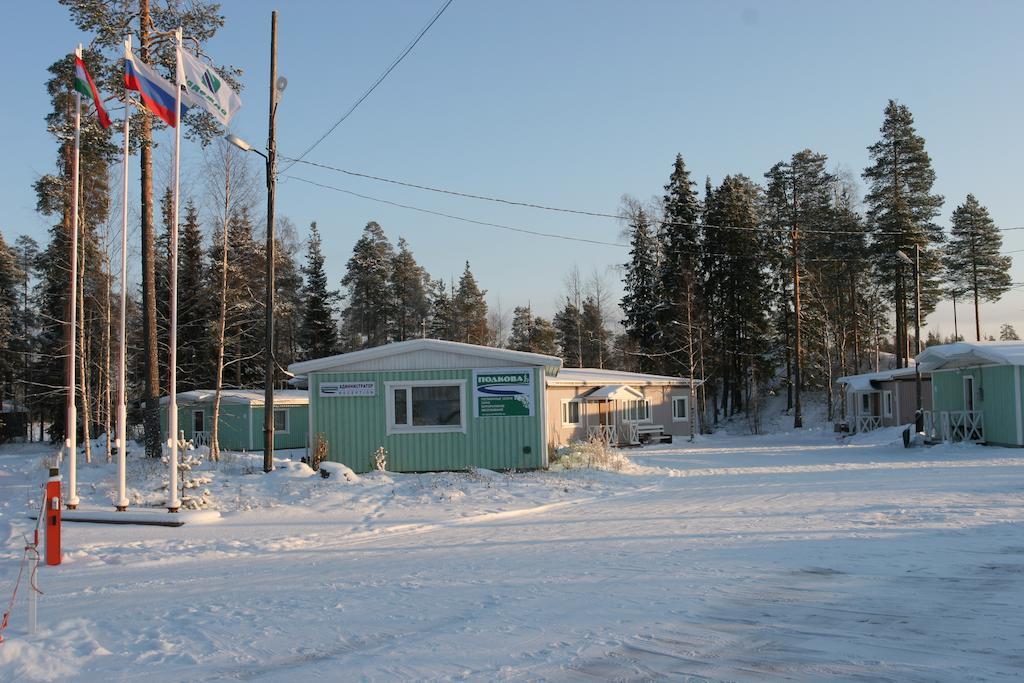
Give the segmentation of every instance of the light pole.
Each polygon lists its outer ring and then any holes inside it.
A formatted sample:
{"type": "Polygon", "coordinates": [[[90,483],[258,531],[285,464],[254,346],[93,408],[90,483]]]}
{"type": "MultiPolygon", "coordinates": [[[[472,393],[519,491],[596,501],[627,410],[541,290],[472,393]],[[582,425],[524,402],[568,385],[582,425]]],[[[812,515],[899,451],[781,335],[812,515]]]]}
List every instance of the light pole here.
{"type": "Polygon", "coordinates": [[[263,153],[244,140],[232,134],[226,135],[227,141],[243,151],[256,153],[264,158],[266,167],[267,208],[266,253],[265,332],[265,389],[264,412],[264,472],[273,471],[274,433],[274,378],[275,374],[274,337],[275,251],[275,229],[276,161],[276,110],[279,99],[288,84],[286,78],[277,78],[276,59],[277,11],[272,14],[271,36],[270,95],[267,152],[263,153]]]}
{"type": "MultiPolygon", "coordinates": [[[[921,309],[920,294],[920,246],[915,244],[915,256],[913,260],[901,250],[897,250],[896,255],[900,261],[912,266],[915,283],[915,356],[921,352],[920,343],[920,313],[921,309]]],[[[915,429],[918,433],[923,430],[922,391],[920,370],[915,359],[915,380],[916,400],[915,429]]]]}

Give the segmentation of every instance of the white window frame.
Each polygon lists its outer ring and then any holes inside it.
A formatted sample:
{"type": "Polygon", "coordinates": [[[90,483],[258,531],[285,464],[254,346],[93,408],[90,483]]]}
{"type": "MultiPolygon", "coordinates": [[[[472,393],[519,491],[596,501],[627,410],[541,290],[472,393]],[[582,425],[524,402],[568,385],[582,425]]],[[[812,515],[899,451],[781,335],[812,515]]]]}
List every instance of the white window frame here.
{"type": "Polygon", "coordinates": [[[276,420],[273,420],[274,432],[276,434],[285,434],[289,433],[290,421],[289,410],[286,408],[278,408],[274,407],[272,411],[272,420],[275,414],[280,412],[284,414],[284,428],[279,430],[276,427],[276,420]]]}
{"type": "Polygon", "coordinates": [[[893,416],[893,391],[883,391],[882,394],[883,417],[890,418],[893,416]]]}
{"type": "Polygon", "coordinates": [[[653,422],[651,399],[647,398],[630,399],[625,402],[624,413],[624,421],[630,423],[640,424],[653,422]],[[642,418],[637,417],[637,408],[640,403],[644,403],[646,410],[646,416],[642,418]]]}
{"type": "Polygon", "coordinates": [[[689,419],[689,398],[688,394],[683,396],[672,396],[672,422],[687,422],[689,419]],[[677,417],[676,402],[682,402],[684,409],[685,417],[677,417]]]}
{"type": "Polygon", "coordinates": [[[572,399],[561,399],[561,423],[563,427],[575,427],[581,425],[583,422],[583,402],[574,398],[572,399]],[[575,404],[577,407],[577,420],[574,422],[569,421],[568,406],[570,404],[575,404]]]}
{"type": "Polygon", "coordinates": [[[859,415],[872,416],[873,412],[871,404],[871,392],[861,392],[859,405],[860,411],[859,415]]]}
{"type": "Polygon", "coordinates": [[[193,433],[200,431],[205,432],[205,409],[193,409],[191,412],[192,421],[191,425],[193,433]],[[196,419],[195,419],[197,414],[203,416],[202,423],[202,429],[198,430],[195,429],[196,419]]]}
{"type": "Polygon", "coordinates": [[[385,382],[386,421],[386,434],[433,433],[466,433],[467,417],[466,386],[466,379],[443,379],[441,380],[412,380],[385,382]],[[460,406],[460,425],[440,425],[418,426],[410,424],[395,425],[394,392],[398,389],[407,389],[406,398],[407,419],[412,420],[412,387],[440,387],[442,386],[457,386],[459,390],[460,406]]]}

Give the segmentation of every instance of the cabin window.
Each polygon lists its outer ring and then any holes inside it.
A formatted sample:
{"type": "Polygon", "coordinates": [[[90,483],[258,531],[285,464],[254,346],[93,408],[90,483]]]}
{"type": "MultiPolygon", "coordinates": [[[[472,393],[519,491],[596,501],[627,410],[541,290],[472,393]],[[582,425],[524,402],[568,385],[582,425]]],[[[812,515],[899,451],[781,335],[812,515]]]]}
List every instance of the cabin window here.
{"type": "Polygon", "coordinates": [[[202,410],[194,410],[192,413],[192,433],[205,431],[205,412],[202,410]]]}
{"type": "Polygon", "coordinates": [[[466,423],[465,412],[464,381],[434,381],[418,381],[386,383],[386,390],[388,394],[388,433],[405,432],[464,432],[466,423]]]}
{"type": "Polygon", "coordinates": [[[650,399],[639,399],[635,400],[629,400],[625,402],[625,411],[624,420],[631,422],[647,422],[651,421],[651,412],[650,399]]]}
{"type": "Polygon", "coordinates": [[[288,432],[288,411],[285,409],[274,409],[273,413],[274,431],[284,433],[288,432]]]}
{"type": "Polygon", "coordinates": [[[885,391],[882,393],[883,405],[883,413],[884,417],[893,417],[893,399],[891,391],[885,391]]]}
{"type": "Polygon", "coordinates": [[[673,421],[679,422],[688,420],[688,406],[689,396],[677,396],[672,398],[672,413],[673,421]]]}
{"type": "Polygon", "coordinates": [[[861,415],[872,415],[871,402],[869,393],[861,393],[861,415]]]}
{"type": "Polygon", "coordinates": [[[562,421],[562,425],[576,425],[580,424],[580,402],[572,399],[563,399],[561,403],[562,421]]]}

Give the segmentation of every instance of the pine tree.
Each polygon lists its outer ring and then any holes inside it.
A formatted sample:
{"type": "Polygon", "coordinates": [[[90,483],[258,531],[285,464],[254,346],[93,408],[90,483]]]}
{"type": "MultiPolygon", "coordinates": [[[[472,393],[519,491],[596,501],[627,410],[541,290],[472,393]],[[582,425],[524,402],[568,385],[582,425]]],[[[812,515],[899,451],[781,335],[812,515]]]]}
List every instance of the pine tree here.
{"type": "Polygon", "coordinates": [[[621,306],[625,317],[622,322],[628,334],[638,347],[640,355],[639,365],[643,372],[653,372],[659,369],[658,353],[661,348],[661,336],[655,316],[658,306],[657,272],[658,250],[646,212],[640,207],[629,210],[628,227],[631,237],[630,261],[625,265],[624,292],[621,306]]]}
{"type": "Polygon", "coordinates": [[[863,175],[869,186],[865,201],[869,226],[874,232],[871,248],[881,287],[893,300],[896,308],[897,332],[896,347],[900,368],[907,363],[907,284],[904,280],[910,276],[909,268],[902,266],[895,256],[897,249],[911,254],[916,246],[921,248],[921,279],[922,319],[933,310],[940,295],[941,264],[939,250],[935,247],[945,241],[942,229],[933,222],[942,207],[943,196],[930,194],[936,177],[923,138],[916,133],[911,112],[907,107],[890,100],[885,110],[881,139],[868,148],[874,164],[864,170],[863,175]]]}
{"type": "Polygon", "coordinates": [[[952,215],[951,237],[944,255],[944,262],[950,288],[954,291],[973,294],[977,340],[981,341],[979,300],[995,302],[1010,289],[1012,282],[1009,271],[1012,262],[1010,257],[1001,255],[1002,237],[986,207],[982,206],[972,194],[968,194],[963,204],[956,208],[952,215]]]}
{"type": "Polygon", "coordinates": [[[213,374],[212,332],[210,325],[213,307],[201,227],[197,208],[190,199],[186,204],[179,247],[178,288],[178,341],[179,391],[185,391],[209,387],[209,379],[213,374]]]}
{"type": "Polygon", "coordinates": [[[582,313],[567,296],[564,306],[554,315],[553,322],[557,334],[556,339],[560,350],[559,354],[563,360],[565,367],[583,367],[582,340],[582,313]]]}
{"type": "Polygon", "coordinates": [[[402,341],[422,336],[425,323],[430,314],[430,304],[429,291],[430,279],[424,268],[417,263],[405,238],[399,238],[397,251],[392,261],[389,288],[392,299],[393,314],[392,337],[395,341],[402,341]]]}
{"type": "MultiPolygon", "coordinates": [[[[779,259],[777,281],[781,282],[780,292],[785,296],[788,284],[792,285],[793,316],[784,316],[786,341],[787,375],[792,366],[794,427],[802,427],[801,391],[803,386],[804,336],[803,323],[812,302],[806,300],[807,293],[814,290],[805,288],[803,306],[801,299],[802,279],[811,275],[803,259],[830,254],[832,245],[823,235],[831,223],[831,200],[835,177],[825,170],[827,156],[805,149],[793,155],[789,161],[776,163],[767,174],[768,184],[766,207],[769,218],[769,228],[779,230],[764,237],[773,246],[783,246],[782,230],[789,231],[788,258],[779,259]],[[792,319],[792,335],[787,324],[792,319]]],[[[811,329],[808,338],[823,342],[828,339],[825,331],[811,329]]],[[[788,312],[789,302],[783,299],[778,306],[788,312]]]]}
{"type": "Polygon", "coordinates": [[[380,225],[371,221],[365,227],[362,235],[353,248],[352,255],[346,265],[346,273],[340,282],[347,292],[346,299],[347,305],[342,314],[343,343],[349,350],[379,346],[389,341],[389,329],[393,313],[392,299],[388,295],[388,286],[394,254],[393,249],[380,225]]]}
{"type": "Polygon", "coordinates": [[[454,312],[452,298],[448,293],[448,289],[442,280],[431,281],[430,288],[431,293],[430,300],[430,317],[428,325],[428,334],[431,338],[451,341],[455,340],[454,312]]]}
{"type": "MultiPolygon", "coordinates": [[[[102,92],[117,92],[124,75],[120,61],[124,36],[130,34],[135,37],[136,53],[143,62],[155,65],[169,75],[174,73],[174,41],[160,39],[157,33],[184,27],[189,38],[188,47],[199,48],[211,39],[224,23],[219,4],[202,0],[181,3],[176,0],[132,0],[131,4],[120,0],[61,0],[79,30],[95,34],[95,44],[99,50],[89,61],[91,72],[102,92]]],[[[161,446],[159,402],[161,376],[157,359],[163,355],[158,348],[155,276],[158,257],[154,252],[155,233],[153,191],[153,129],[164,127],[160,121],[146,112],[138,112],[132,118],[132,141],[138,146],[140,162],[140,186],[142,298],[142,355],[144,375],[144,424],[147,455],[158,458],[161,446]]],[[[221,128],[214,118],[197,106],[182,119],[187,132],[205,143],[221,135],[221,128]]],[[[241,88],[235,68],[221,66],[216,70],[237,89],[241,88]]]]}
{"type": "Polygon", "coordinates": [[[510,332],[508,340],[508,348],[513,350],[522,351],[531,351],[531,339],[533,332],[534,319],[531,308],[528,304],[527,306],[518,306],[514,309],[510,332]]]}
{"type": "Polygon", "coordinates": [[[306,265],[301,269],[305,279],[302,291],[303,308],[299,339],[303,359],[318,358],[328,356],[336,352],[338,344],[337,324],[335,320],[333,303],[338,297],[338,292],[328,289],[326,274],[324,268],[325,259],[321,249],[321,238],[315,221],[310,224],[310,236],[307,247],[306,265]]]}
{"type": "Polygon", "coordinates": [[[473,344],[487,345],[491,339],[491,335],[487,321],[487,305],[485,299],[486,291],[480,289],[470,268],[470,264],[467,260],[464,271],[460,278],[452,303],[454,329],[456,341],[473,344]]]}
{"type": "Polygon", "coordinates": [[[16,372],[19,367],[17,355],[17,324],[19,304],[18,298],[19,286],[23,276],[15,253],[9,246],[0,232],[0,406],[8,402],[13,403],[16,398],[16,393],[14,389],[16,372]]]}
{"type": "Polygon", "coordinates": [[[669,181],[664,187],[662,224],[660,234],[663,256],[659,270],[660,306],[657,310],[657,317],[663,336],[663,353],[667,353],[660,364],[662,371],[672,373],[689,372],[689,359],[676,352],[687,347],[691,331],[687,326],[687,310],[689,305],[691,319],[696,320],[697,299],[699,295],[696,275],[700,248],[700,231],[698,223],[701,210],[700,202],[681,154],[677,154],[669,181]]]}
{"type": "Polygon", "coordinates": [[[768,324],[766,313],[768,309],[768,291],[767,274],[761,266],[765,261],[764,244],[757,226],[761,223],[757,208],[760,202],[759,188],[743,175],[728,176],[705,199],[704,226],[705,242],[716,246],[716,253],[706,255],[704,269],[708,339],[713,377],[717,380],[712,392],[714,405],[729,416],[749,406],[758,378],[767,377],[768,324]],[[718,226],[731,226],[740,229],[730,229],[718,226]],[[714,399],[718,395],[720,406],[714,399]]]}
{"type": "Polygon", "coordinates": [[[30,376],[30,368],[38,350],[37,341],[40,324],[35,298],[29,295],[36,278],[39,246],[33,238],[22,234],[16,239],[15,248],[18,270],[21,274],[21,278],[17,285],[18,310],[14,330],[13,349],[16,354],[15,362],[18,368],[16,375],[20,388],[21,404],[29,413],[29,441],[33,438],[31,431],[32,418],[36,411],[33,395],[36,391],[30,376]]]}
{"type": "MultiPolygon", "coordinates": [[[[49,435],[54,441],[63,439],[66,433],[66,392],[61,389],[67,382],[69,299],[72,173],[74,98],[69,88],[74,68],[74,57],[66,56],[50,66],[47,88],[53,109],[46,119],[47,127],[60,142],[56,173],[42,175],[34,184],[38,211],[43,215],[60,217],[60,222],[51,227],[49,244],[39,257],[37,292],[41,323],[38,340],[39,353],[32,370],[33,380],[41,390],[37,395],[43,419],[50,424],[49,435]]],[[[91,342],[100,338],[98,323],[103,317],[97,310],[100,292],[104,291],[109,274],[104,268],[95,228],[106,221],[110,206],[109,167],[117,152],[111,141],[111,131],[102,129],[94,117],[84,110],[81,119],[79,187],[79,277],[77,285],[80,294],[78,314],[79,325],[72,338],[80,347],[78,357],[81,361],[76,382],[87,399],[93,378],[93,364],[86,357],[86,351],[102,352],[102,344],[96,343],[89,349],[81,340],[91,342]]],[[[86,403],[79,412],[84,427],[92,417],[86,403]]],[[[99,57],[94,51],[86,51],[85,58],[91,63],[99,57]]]]}
{"type": "Polygon", "coordinates": [[[1012,324],[1007,323],[1003,323],[1000,328],[999,341],[1018,341],[1021,340],[1012,324]]]}
{"type": "Polygon", "coordinates": [[[596,299],[591,295],[584,300],[581,314],[583,335],[582,344],[583,353],[582,362],[584,367],[605,368],[607,364],[612,342],[611,335],[604,323],[604,317],[596,299]]]}

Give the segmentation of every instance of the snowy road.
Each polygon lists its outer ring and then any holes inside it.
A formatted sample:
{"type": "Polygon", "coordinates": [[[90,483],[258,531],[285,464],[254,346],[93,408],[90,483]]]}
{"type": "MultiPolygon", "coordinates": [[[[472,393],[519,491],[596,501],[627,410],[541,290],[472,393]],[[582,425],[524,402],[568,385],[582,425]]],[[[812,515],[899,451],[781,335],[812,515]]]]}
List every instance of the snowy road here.
{"type": "MultiPolygon", "coordinates": [[[[1024,452],[974,447],[907,451],[886,445],[838,446],[831,436],[712,437],[695,448],[650,449],[630,454],[643,469],[627,474],[527,475],[507,483],[419,480],[430,496],[410,496],[408,480],[399,478],[389,494],[364,499],[341,488],[304,506],[225,513],[218,523],[172,529],[66,526],[68,563],[44,572],[40,620],[46,629],[34,638],[24,637],[23,620],[13,624],[0,648],[0,680],[16,680],[312,680],[504,679],[590,681],[607,679],[961,681],[1018,677],[1024,669],[1024,452]]],[[[4,535],[0,585],[8,586],[16,571],[26,477],[22,456],[0,454],[0,530],[4,535]]],[[[281,490],[291,495],[312,481],[298,478],[281,490]]]]}

